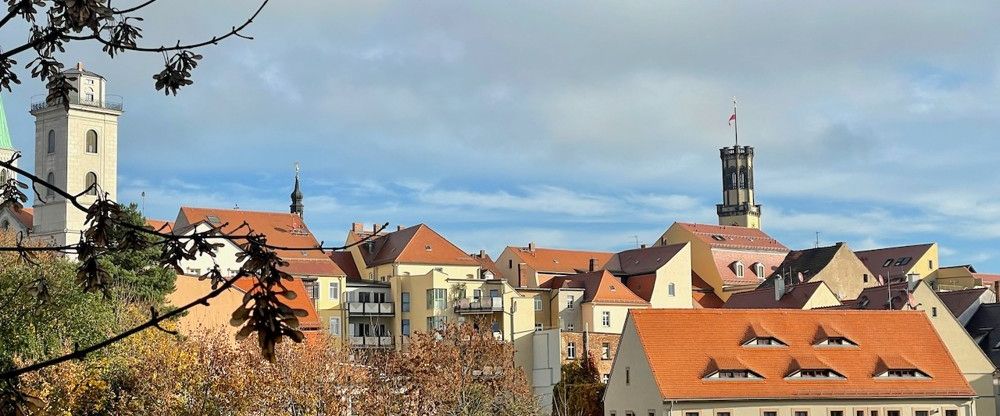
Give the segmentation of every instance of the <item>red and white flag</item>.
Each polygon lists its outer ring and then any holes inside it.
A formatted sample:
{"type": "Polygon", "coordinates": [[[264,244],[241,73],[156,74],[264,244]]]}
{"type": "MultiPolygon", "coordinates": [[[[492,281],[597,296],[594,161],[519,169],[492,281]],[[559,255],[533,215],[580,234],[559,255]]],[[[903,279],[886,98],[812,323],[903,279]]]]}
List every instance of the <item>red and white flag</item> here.
{"type": "Polygon", "coordinates": [[[729,126],[732,126],[733,124],[736,120],[736,115],[734,112],[730,117],[728,121],[729,126]]]}

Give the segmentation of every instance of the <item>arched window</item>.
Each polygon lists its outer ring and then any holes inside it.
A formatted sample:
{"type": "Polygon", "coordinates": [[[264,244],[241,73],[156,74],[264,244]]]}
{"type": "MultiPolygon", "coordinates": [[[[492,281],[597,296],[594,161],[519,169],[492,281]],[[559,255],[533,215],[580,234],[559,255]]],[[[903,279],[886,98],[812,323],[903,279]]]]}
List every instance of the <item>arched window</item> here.
{"type": "Polygon", "coordinates": [[[54,130],[50,130],[48,134],[47,143],[47,153],[55,153],[55,134],[54,130]]]}
{"type": "MultiPolygon", "coordinates": [[[[46,178],[46,180],[50,185],[55,186],[56,186],[55,181],[55,177],[53,172],[49,172],[46,178]]],[[[53,192],[52,188],[46,187],[46,197],[50,197],[54,195],[54,190],[53,192]]]]}
{"type": "Polygon", "coordinates": [[[0,183],[6,183],[8,178],[8,171],[5,169],[1,170],[0,171],[0,183]]]}
{"type": "Polygon", "coordinates": [[[86,153],[98,153],[98,136],[96,130],[89,130],[86,135],[86,153]]]}
{"type": "Polygon", "coordinates": [[[88,172],[86,175],[86,183],[87,195],[97,195],[97,175],[93,172],[88,172]]]}

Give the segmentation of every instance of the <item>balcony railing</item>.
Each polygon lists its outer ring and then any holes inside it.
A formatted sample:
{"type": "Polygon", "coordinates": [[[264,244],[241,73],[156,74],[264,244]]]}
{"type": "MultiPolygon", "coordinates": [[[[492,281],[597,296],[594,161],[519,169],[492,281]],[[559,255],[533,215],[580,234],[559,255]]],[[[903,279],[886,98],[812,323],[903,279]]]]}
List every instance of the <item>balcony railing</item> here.
{"type": "MultiPolygon", "coordinates": [[[[112,110],[117,111],[123,111],[123,102],[121,96],[113,95],[106,96],[104,101],[96,100],[82,100],[79,95],[69,95],[69,103],[72,105],[79,105],[112,110]]],[[[31,111],[39,110],[51,107],[55,107],[64,105],[62,99],[49,99],[45,96],[38,96],[42,98],[33,97],[31,105],[31,111]]]]}
{"type": "Polygon", "coordinates": [[[358,348],[389,348],[393,346],[393,337],[389,336],[350,336],[350,346],[358,348]]]}
{"type": "Polygon", "coordinates": [[[474,298],[470,299],[468,298],[458,299],[455,303],[454,309],[456,313],[470,314],[499,312],[503,311],[504,304],[502,297],[484,297],[479,299],[474,298]]]}
{"type": "Polygon", "coordinates": [[[394,304],[390,302],[352,302],[348,304],[348,311],[350,315],[361,316],[370,316],[375,315],[390,316],[394,314],[394,304]]]}

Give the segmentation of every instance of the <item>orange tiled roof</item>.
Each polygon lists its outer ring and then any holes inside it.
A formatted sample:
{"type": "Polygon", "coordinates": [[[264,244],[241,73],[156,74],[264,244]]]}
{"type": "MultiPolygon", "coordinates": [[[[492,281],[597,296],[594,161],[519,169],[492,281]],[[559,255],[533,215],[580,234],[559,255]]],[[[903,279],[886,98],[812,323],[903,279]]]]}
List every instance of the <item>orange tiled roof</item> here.
{"type": "Polygon", "coordinates": [[[981,280],[984,285],[991,285],[995,282],[1000,281],[1000,274],[976,273],[972,273],[973,277],[981,280]]]}
{"type": "Polygon", "coordinates": [[[724,301],[713,292],[701,292],[695,291],[691,293],[694,301],[694,308],[722,308],[724,305],[724,301]]]}
{"type": "Polygon", "coordinates": [[[562,249],[518,247],[509,246],[522,262],[539,272],[564,273],[568,274],[586,272],[590,270],[590,260],[595,259],[595,267],[600,267],[608,262],[614,253],[562,249]]]}
{"type": "Polygon", "coordinates": [[[467,266],[479,266],[478,262],[462,250],[426,225],[421,224],[379,236],[361,245],[359,249],[368,267],[379,265],[397,263],[454,265],[467,266]]]}
{"type": "Polygon", "coordinates": [[[648,302],[634,293],[609,272],[605,270],[556,277],[547,281],[539,286],[543,288],[584,288],[583,302],[613,303],[641,305],[648,305],[648,302]]]}
{"type": "Polygon", "coordinates": [[[12,206],[10,209],[13,214],[18,221],[24,226],[29,229],[33,227],[33,208],[28,207],[24,207],[20,209],[14,209],[12,206]]]}
{"type": "Polygon", "coordinates": [[[150,219],[146,218],[146,225],[156,231],[167,234],[172,233],[173,229],[173,222],[165,220],[150,219]]]}
{"type": "MultiPolygon", "coordinates": [[[[250,232],[245,228],[238,229],[245,221],[253,232],[265,234],[268,244],[284,247],[304,248],[319,247],[320,243],[310,231],[299,215],[289,213],[207,208],[181,207],[179,216],[174,225],[178,230],[201,222],[205,222],[213,226],[228,224],[222,231],[227,234],[234,233],[242,235],[250,232]]],[[[286,260],[294,258],[324,258],[327,256],[319,251],[303,250],[279,250],[279,255],[286,260]]]]}
{"type": "Polygon", "coordinates": [[[713,248],[724,248],[747,249],[782,252],[787,253],[789,249],[772,237],[758,229],[734,226],[729,226],[687,223],[677,223],[677,225],[690,232],[700,240],[713,248]]]}
{"type": "MultiPolygon", "coordinates": [[[[305,331],[320,330],[320,321],[317,312],[301,279],[296,278],[290,281],[286,280],[282,280],[282,284],[289,290],[296,293],[295,299],[289,299],[282,297],[278,297],[282,302],[288,306],[295,309],[302,309],[306,311],[307,315],[299,318],[300,330],[305,331]]],[[[245,293],[252,291],[255,283],[255,279],[249,278],[240,278],[233,285],[245,293]]]]}
{"type": "Polygon", "coordinates": [[[481,251],[480,253],[473,253],[469,255],[479,263],[481,270],[486,271],[490,271],[495,278],[500,278],[501,274],[499,269],[496,265],[494,261],[489,254],[485,253],[485,251],[481,251]]]}
{"type": "Polygon", "coordinates": [[[630,314],[662,398],[666,400],[703,400],[877,398],[953,397],[968,398],[975,395],[925,314],[918,311],[841,311],[670,309],[636,309],[630,314]],[[921,371],[929,375],[931,379],[875,379],[873,375],[890,355],[902,357],[921,371]],[[763,376],[762,380],[703,380],[720,361],[744,366],[763,376]],[[764,326],[777,338],[786,343],[787,347],[757,348],[741,346],[748,332],[755,324],[764,326]],[[815,347],[814,338],[821,325],[838,328],[858,347],[815,347]],[[827,366],[843,375],[844,379],[827,380],[819,379],[801,380],[785,379],[791,372],[800,367],[817,365],[827,366]],[[691,328],[712,328],[712,331],[692,331],[691,328]]]}

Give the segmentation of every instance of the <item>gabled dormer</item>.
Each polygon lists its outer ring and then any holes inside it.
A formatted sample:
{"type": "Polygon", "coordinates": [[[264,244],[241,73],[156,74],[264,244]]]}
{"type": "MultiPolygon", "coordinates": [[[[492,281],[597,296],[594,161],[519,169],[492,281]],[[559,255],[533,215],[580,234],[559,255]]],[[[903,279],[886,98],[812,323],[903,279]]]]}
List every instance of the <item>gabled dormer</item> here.
{"type": "Polygon", "coordinates": [[[820,325],[814,337],[813,345],[816,347],[843,347],[854,348],[858,347],[858,344],[846,335],[834,328],[826,325],[820,325]]]}
{"type": "Polygon", "coordinates": [[[757,277],[757,278],[762,280],[766,278],[766,271],[765,267],[762,263],[758,262],[756,262],[752,265],[752,269],[757,277]]]}
{"type": "Polygon", "coordinates": [[[825,361],[815,356],[802,356],[793,359],[791,371],[785,377],[786,380],[816,380],[820,379],[825,380],[841,380],[846,378],[842,373],[836,370],[829,364],[825,361]]]}
{"type": "Polygon", "coordinates": [[[910,361],[904,357],[896,355],[890,356],[879,356],[876,369],[873,374],[874,379],[897,380],[905,379],[922,380],[927,380],[932,379],[930,375],[920,369],[910,361]]]}
{"type": "Polygon", "coordinates": [[[743,380],[763,380],[764,378],[761,374],[748,367],[745,363],[738,359],[733,357],[717,357],[710,360],[707,370],[702,380],[736,381],[743,380]]]}
{"type": "Polygon", "coordinates": [[[737,277],[742,279],[745,274],[745,265],[740,261],[738,260],[731,263],[730,267],[737,277]]]}
{"type": "Polygon", "coordinates": [[[769,330],[757,323],[753,323],[747,327],[744,339],[741,345],[744,347],[787,347],[787,344],[776,336],[769,330]]]}

